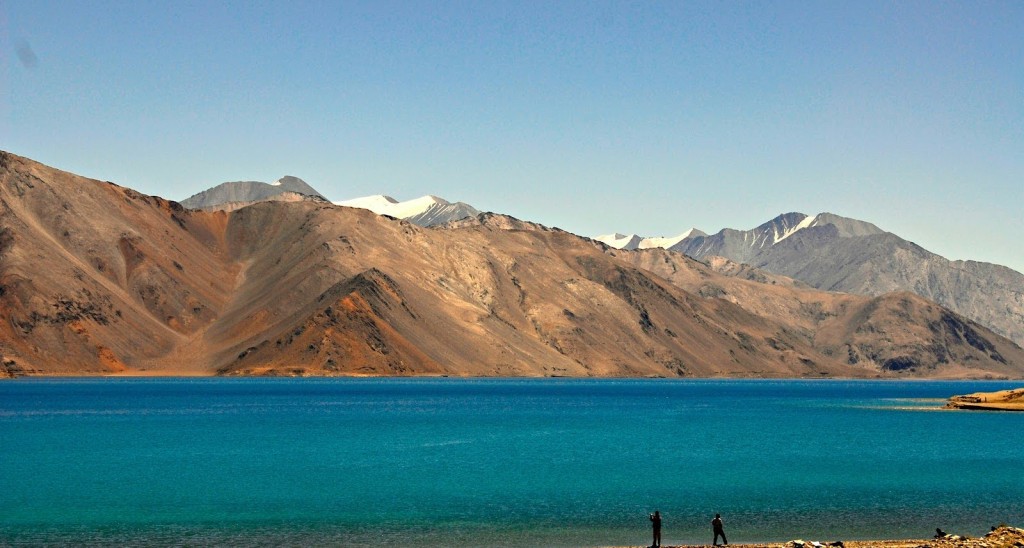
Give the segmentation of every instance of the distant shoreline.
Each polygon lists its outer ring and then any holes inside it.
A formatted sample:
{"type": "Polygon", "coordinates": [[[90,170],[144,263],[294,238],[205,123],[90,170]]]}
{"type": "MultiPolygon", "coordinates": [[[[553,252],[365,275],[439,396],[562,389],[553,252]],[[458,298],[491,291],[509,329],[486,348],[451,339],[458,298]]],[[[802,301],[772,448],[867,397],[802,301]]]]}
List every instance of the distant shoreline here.
{"type": "MultiPolygon", "coordinates": [[[[599,380],[622,381],[628,380],[700,381],[773,381],[840,382],[988,382],[994,383],[1019,382],[1024,379],[1001,377],[902,377],[888,376],[866,377],[756,377],[746,376],[724,377],[614,376],[566,376],[560,375],[512,376],[428,374],[420,375],[381,375],[359,374],[331,375],[231,375],[199,374],[189,371],[153,371],[137,370],[98,374],[26,374],[11,376],[0,376],[0,381],[24,379],[207,379],[311,379],[315,380],[338,379],[385,379],[408,380],[416,379],[493,380],[599,380]]],[[[985,394],[996,394],[1000,392],[980,393],[963,396],[952,396],[950,400],[985,394]]],[[[1023,388],[1004,391],[1023,390],[1023,388]]]]}
{"type": "Polygon", "coordinates": [[[991,392],[981,392],[965,395],[957,395],[950,397],[945,407],[951,409],[1001,411],[1024,411],[1024,388],[991,392]]]}

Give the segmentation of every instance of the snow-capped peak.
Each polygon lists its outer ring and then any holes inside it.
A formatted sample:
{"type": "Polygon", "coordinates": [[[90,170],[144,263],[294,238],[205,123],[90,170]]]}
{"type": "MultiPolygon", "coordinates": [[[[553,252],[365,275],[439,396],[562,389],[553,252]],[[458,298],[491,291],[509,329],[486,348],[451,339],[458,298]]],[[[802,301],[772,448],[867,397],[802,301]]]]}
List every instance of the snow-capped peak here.
{"type": "Polygon", "coordinates": [[[401,219],[411,217],[422,213],[436,205],[449,205],[448,201],[431,195],[400,202],[389,196],[383,195],[375,195],[355,199],[332,202],[336,205],[366,209],[370,210],[380,215],[386,215],[401,219]]]}
{"type": "Polygon", "coordinates": [[[687,238],[700,235],[705,235],[703,232],[695,228],[692,228],[674,237],[649,237],[641,240],[638,247],[641,249],[654,248],[661,248],[668,249],[687,238]]]}
{"type": "Polygon", "coordinates": [[[644,238],[634,234],[624,235],[617,233],[593,237],[593,239],[615,248],[627,250],[655,248],[663,248],[668,249],[678,244],[688,238],[707,235],[696,228],[692,228],[674,237],[648,237],[644,238]]]}
{"type": "Polygon", "coordinates": [[[616,233],[612,234],[597,236],[594,239],[614,248],[629,250],[636,249],[642,240],[642,238],[634,234],[626,235],[616,233]]]}
{"type": "Polygon", "coordinates": [[[394,198],[384,195],[373,195],[341,201],[332,202],[336,205],[358,208],[367,209],[379,214],[384,214],[398,202],[394,198]]]}
{"type": "Polygon", "coordinates": [[[429,208],[435,205],[448,205],[450,202],[432,195],[426,195],[424,196],[396,204],[396,209],[400,214],[392,215],[399,218],[404,218],[419,214],[425,211],[429,208]]]}

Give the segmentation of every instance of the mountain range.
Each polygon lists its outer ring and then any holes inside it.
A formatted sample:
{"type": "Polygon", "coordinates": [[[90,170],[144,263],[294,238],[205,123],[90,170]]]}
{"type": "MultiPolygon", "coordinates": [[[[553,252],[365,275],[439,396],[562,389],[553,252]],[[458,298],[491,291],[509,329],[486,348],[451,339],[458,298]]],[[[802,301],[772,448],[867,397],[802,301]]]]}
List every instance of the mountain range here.
{"type": "Polygon", "coordinates": [[[690,238],[701,236],[706,236],[707,234],[695,228],[692,228],[674,237],[641,237],[635,234],[625,235],[616,233],[612,234],[594,237],[594,239],[615,248],[627,250],[657,248],[672,249],[681,242],[690,238]]]}
{"type": "MultiPolygon", "coordinates": [[[[189,209],[217,210],[230,211],[265,201],[328,201],[323,195],[303,180],[293,176],[285,176],[273,183],[267,183],[252,181],[223,183],[184,199],[180,204],[189,209]]],[[[387,195],[376,195],[342,201],[334,201],[335,205],[366,209],[378,214],[408,221],[419,226],[434,226],[477,215],[481,212],[462,202],[451,203],[441,198],[429,195],[416,199],[400,202],[387,195]]]]}
{"type": "Polygon", "coordinates": [[[64,172],[9,153],[0,153],[0,375],[411,375],[785,377],[1024,377],[1024,349],[975,322],[913,293],[899,292],[872,297],[821,291],[794,280],[724,259],[697,260],[661,248],[619,250],[581,236],[489,212],[429,228],[359,208],[338,206],[322,200],[262,201],[232,210],[188,209],[175,202],[64,172]]]}
{"type": "Polygon", "coordinates": [[[827,213],[810,216],[800,213],[786,213],[751,230],[724,229],[712,235],[692,230],[678,238],[668,239],[669,245],[659,245],[660,239],[618,235],[600,236],[595,239],[617,248],[663,247],[698,259],[720,256],[770,272],[794,278],[819,289],[874,296],[896,291],[908,291],[934,301],[982,324],[1020,344],[1024,344],[1024,275],[1004,266],[974,261],[951,261],[870,223],[827,213]]]}
{"type": "MultiPolygon", "coordinates": [[[[984,325],[1020,344],[1024,344],[1024,274],[999,265],[973,261],[950,261],[870,223],[829,213],[811,216],[801,213],[785,213],[751,230],[723,229],[712,236],[694,227],[674,237],[642,237],[635,234],[610,234],[593,238],[612,247],[625,250],[662,248],[682,253],[697,259],[719,256],[803,281],[819,289],[875,296],[895,291],[909,291],[939,303],[984,325]]],[[[453,203],[431,195],[403,202],[384,195],[333,202],[338,205],[368,209],[379,214],[406,220],[419,226],[437,226],[480,214],[478,210],[463,202],[453,203]]],[[[286,177],[271,185],[263,183],[226,183],[182,201],[186,207],[203,207],[209,209],[233,209],[267,199],[282,200],[311,199],[284,192],[290,190],[319,198],[323,196],[300,179],[286,177]],[[281,194],[268,198],[275,189],[281,194]]]]}

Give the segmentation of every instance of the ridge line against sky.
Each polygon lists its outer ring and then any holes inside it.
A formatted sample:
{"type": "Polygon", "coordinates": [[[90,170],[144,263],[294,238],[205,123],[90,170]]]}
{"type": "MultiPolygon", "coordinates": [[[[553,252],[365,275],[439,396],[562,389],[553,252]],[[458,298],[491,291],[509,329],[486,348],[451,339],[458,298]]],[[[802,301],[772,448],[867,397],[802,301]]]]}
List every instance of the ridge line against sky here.
{"type": "Polygon", "coordinates": [[[333,201],[385,193],[401,201],[429,194],[589,236],[615,232],[669,237],[694,226],[711,234],[725,227],[748,230],[784,212],[833,213],[870,222],[949,259],[981,260],[1024,271],[1024,10],[1023,2],[569,2],[405,2],[157,3],[0,0],[0,148],[73,172],[178,200],[225,181],[273,181],[286,174],[301,177],[333,201]]]}

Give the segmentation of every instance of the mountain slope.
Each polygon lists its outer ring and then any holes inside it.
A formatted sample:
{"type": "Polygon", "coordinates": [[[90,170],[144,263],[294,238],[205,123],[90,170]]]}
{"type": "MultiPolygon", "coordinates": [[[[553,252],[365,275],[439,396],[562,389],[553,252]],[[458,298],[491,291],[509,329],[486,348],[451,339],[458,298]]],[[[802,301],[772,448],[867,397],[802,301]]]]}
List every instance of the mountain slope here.
{"type": "MultiPolygon", "coordinates": [[[[237,258],[248,265],[245,277],[261,281],[242,290],[244,308],[212,333],[232,340],[221,371],[230,374],[300,369],[305,373],[395,374],[422,373],[501,375],[646,376],[753,374],[800,376],[808,369],[798,358],[802,342],[793,340],[793,359],[785,360],[758,338],[739,356],[740,341],[734,333],[737,322],[750,332],[774,333],[781,328],[728,303],[709,303],[675,290],[659,279],[617,263],[577,236],[492,215],[445,230],[427,230],[355,210],[322,207],[302,210],[302,214],[268,203],[238,211],[229,228],[229,240],[238,242],[255,227],[276,227],[260,240],[236,247],[237,258]],[[356,340],[372,342],[373,352],[361,358],[350,349],[356,340]],[[267,247],[282,250],[267,256],[267,247]]],[[[829,374],[850,374],[843,366],[826,362],[818,368],[829,374]]]]}
{"type": "Polygon", "coordinates": [[[148,361],[168,354],[191,337],[198,335],[218,316],[231,290],[237,265],[225,260],[220,232],[227,219],[223,213],[195,217],[177,204],[110,184],[86,179],[5,153],[0,153],[0,276],[0,346],[6,370],[54,374],[92,374],[144,368],[148,361]]]}
{"type": "Polygon", "coordinates": [[[640,251],[614,251],[615,257],[656,273],[683,289],[710,299],[721,299],[734,303],[755,314],[783,318],[792,332],[806,338],[818,353],[854,366],[864,367],[880,373],[910,373],[941,377],[977,376],[979,367],[992,376],[1015,375],[1015,362],[1024,352],[1019,346],[973,321],[909,292],[897,292],[874,297],[820,291],[792,279],[762,271],[718,257],[712,257],[707,265],[677,253],[653,249],[640,251]]]}
{"type": "Polygon", "coordinates": [[[909,291],[948,307],[1020,343],[1024,342],[1024,275],[1007,268],[985,263],[949,261],[893,234],[884,232],[851,234],[834,224],[826,224],[801,230],[784,240],[750,254],[725,247],[709,246],[707,242],[694,241],[684,252],[697,258],[713,255],[722,255],[776,273],[796,278],[822,289],[875,296],[894,291],[909,291]]]}
{"type": "MultiPolygon", "coordinates": [[[[649,249],[635,256],[662,258],[641,264],[590,240],[505,216],[484,214],[430,230],[363,210],[312,202],[261,202],[232,212],[188,210],[176,203],[56,170],[4,152],[0,157],[0,354],[3,374],[322,375],[689,376],[1021,376],[1024,351],[968,322],[943,320],[944,310],[930,303],[874,307],[842,324],[873,328],[825,330],[805,313],[799,322],[771,308],[729,298],[742,281],[749,292],[775,286],[727,276],[675,253],[649,249]],[[929,362],[911,350],[937,348],[927,311],[960,335],[945,334],[945,361],[929,362]],[[898,318],[905,332],[897,332],[880,318],[898,318]],[[692,291],[680,279],[704,280],[692,291]],[[863,356],[851,363],[845,344],[863,356]],[[726,291],[715,296],[706,290],[717,285],[726,291]]],[[[831,293],[779,294],[796,309],[831,293]]],[[[863,297],[852,300],[843,313],[867,307],[863,297]]]]}

